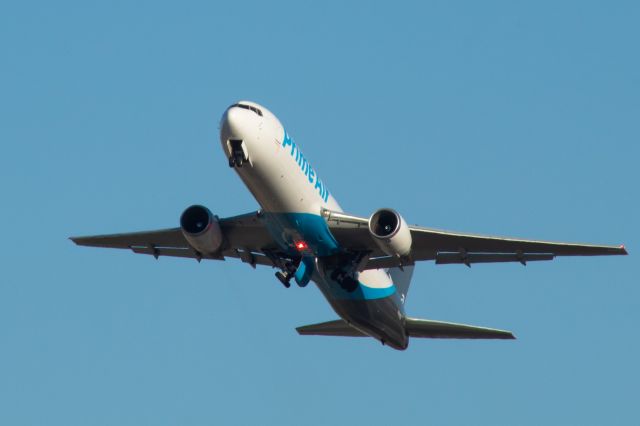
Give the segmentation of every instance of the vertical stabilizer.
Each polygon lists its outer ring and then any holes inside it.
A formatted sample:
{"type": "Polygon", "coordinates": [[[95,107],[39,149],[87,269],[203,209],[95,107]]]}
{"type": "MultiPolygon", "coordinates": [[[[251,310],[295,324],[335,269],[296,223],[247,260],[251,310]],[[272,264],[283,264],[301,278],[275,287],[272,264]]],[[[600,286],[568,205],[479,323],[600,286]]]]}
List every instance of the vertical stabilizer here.
{"type": "Polygon", "coordinates": [[[402,268],[397,267],[389,269],[389,273],[403,302],[405,301],[408,292],[412,277],[414,269],[413,265],[409,266],[406,266],[402,268]]]}

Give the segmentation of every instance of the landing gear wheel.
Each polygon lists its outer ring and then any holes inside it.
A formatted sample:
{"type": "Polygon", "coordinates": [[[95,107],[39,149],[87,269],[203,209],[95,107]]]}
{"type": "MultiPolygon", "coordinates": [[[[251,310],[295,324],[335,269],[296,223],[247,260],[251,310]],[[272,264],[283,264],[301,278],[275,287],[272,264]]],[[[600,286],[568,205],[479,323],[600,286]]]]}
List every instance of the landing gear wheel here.
{"type": "Polygon", "coordinates": [[[285,288],[289,288],[291,284],[290,283],[291,275],[290,275],[279,271],[275,273],[276,278],[283,284],[285,288]]]}
{"type": "Polygon", "coordinates": [[[232,155],[231,157],[229,157],[228,161],[229,167],[233,168],[234,166],[235,168],[235,159],[232,155]]]}

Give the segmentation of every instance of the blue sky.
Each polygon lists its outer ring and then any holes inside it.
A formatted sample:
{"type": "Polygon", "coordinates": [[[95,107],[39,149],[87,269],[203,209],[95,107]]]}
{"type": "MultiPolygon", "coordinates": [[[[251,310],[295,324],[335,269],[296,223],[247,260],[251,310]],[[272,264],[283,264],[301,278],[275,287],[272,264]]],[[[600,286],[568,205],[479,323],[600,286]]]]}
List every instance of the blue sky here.
{"type": "Polygon", "coordinates": [[[0,17],[0,177],[2,238],[0,280],[0,424],[23,425],[248,425],[417,424],[566,425],[637,424],[640,297],[637,254],[640,241],[638,185],[640,94],[640,8],[637,2],[387,2],[174,2],[33,2],[4,3],[0,17]],[[462,231],[581,242],[627,244],[631,257],[566,259],[527,265],[437,266],[427,262],[417,267],[406,310],[414,316],[512,329],[519,339],[515,342],[413,341],[407,352],[396,352],[368,339],[298,337],[294,327],[336,317],[315,287],[283,289],[268,268],[255,271],[236,261],[200,263],[178,259],[154,259],[125,252],[74,247],[67,236],[174,227],[184,207],[201,202],[221,217],[253,210],[258,206],[227,165],[217,138],[218,120],[225,107],[239,99],[253,99],[277,113],[346,211],[364,216],[385,205],[398,209],[410,223],[462,231]]]}

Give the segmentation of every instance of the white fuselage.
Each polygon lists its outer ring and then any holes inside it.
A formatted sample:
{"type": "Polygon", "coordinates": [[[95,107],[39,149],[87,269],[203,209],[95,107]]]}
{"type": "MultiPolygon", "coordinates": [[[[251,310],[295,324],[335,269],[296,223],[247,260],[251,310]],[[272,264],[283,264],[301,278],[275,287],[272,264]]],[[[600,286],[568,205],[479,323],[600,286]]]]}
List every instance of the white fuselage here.
{"type": "Polygon", "coordinates": [[[261,110],[262,116],[250,110],[232,106],[224,113],[221,123],[221,143],[227,156],[231,155],[230,140],[242,140],[249,167],[236,169],[240,176],[261,206],[265,211],[278,212],[305,212],[319,215],[322,208],[341,212],[340,206],[328,191],[324,183],[304,156],[295,142],[288,138],[284,128],[278,119],[264,107],[255,106],[261,110]]]}
{"type": "Polygon", "coordinates": [[[402,324],[404,320],[404,310],[389,274],[384,270],[366,270],[359,273],[353,271],[358,287],[357,291],[346,291],[328,276],[330,272],[323,267],[323,259],[333,258],[341,253],[339,245],[331,235],[322,216],[322,209],[341,212],[342,210],[327,188],[326,183],[288,134],[278,119],[264,107],[251,102],[242,101],[229,107],[222,117],[220,128],[220,136],[222,147],[227,157],[234,157],[241,150],[244,161],[240,167],[235,167],[238,174],[262,208],[263,215],[274,238],[284,251],[300,255],[313,265],[311,278],[318,286],[336,312],[343,318],[362,331],[388,344],[402,348],[406,347],[406,338],[402,324]],[[295,245],[303,241],[306,248],[301,252],[295,245]]]}

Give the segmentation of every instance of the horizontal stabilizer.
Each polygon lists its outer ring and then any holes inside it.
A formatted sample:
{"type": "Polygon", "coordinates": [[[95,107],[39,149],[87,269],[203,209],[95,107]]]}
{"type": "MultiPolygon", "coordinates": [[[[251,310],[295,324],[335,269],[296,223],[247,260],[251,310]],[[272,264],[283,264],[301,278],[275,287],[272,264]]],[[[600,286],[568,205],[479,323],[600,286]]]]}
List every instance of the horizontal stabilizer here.
{"type": "Polygon", "coordinates": [[[508,331],[475,326],[462,324],[411,318],[406,318],[406,329],[407,333],[410,337],[433,338],[460,339],[515,339],[514,335],[508,331]]]}
{"type": "Polygon", "coordinates": [[[297,332],[301,335],[318,335],[333,336],[356,337],[366,337],[366,335],[358,330],[349,325],[345,320],[335,320],[321,323],[303,326],[296,328],[297,332]]]}

